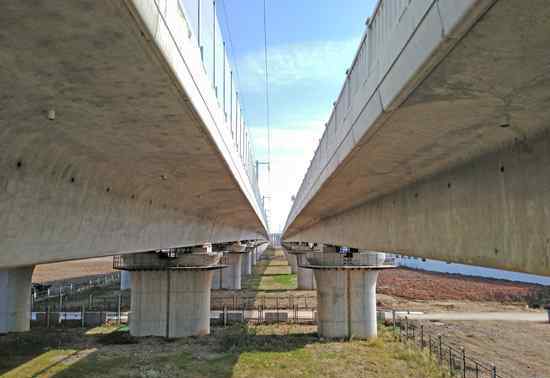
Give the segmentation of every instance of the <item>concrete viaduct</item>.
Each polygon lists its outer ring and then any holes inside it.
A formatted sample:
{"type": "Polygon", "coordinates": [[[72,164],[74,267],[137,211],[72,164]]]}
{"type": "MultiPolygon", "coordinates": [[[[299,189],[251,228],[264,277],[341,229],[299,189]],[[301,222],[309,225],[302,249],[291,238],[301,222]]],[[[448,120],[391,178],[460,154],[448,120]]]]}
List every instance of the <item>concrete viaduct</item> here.
{"type": "Polygon", "coordinates": [[[367,24],[366,31],[354,61],[288,217],[283,237],[286,242],[313,242],[410,255],[545,275],[550,275],[550,54],[550,8],[545,0],[428,0],[402,1],[382,0],[367,24]]]}
{"type": "MultiPolygon", "coordinates": [[[[250,265],[241,256],[268,238],[265,213],[258,187],[253,154],[239,104],[239,96],[212,0],[103,0],[51,1],[6,0],[0,6],[0,306],[0,333],[29,329],[31,278],[34,264],[98,256],[120,255],[117,266],[132,271],[132,308],[130,330],[133,335],[176,337],[208,333],[211,284],[239,287],[238,272],[250,265]]],[[[361,250],[386,251],[539,274],[550,275],[550,106],[550,8],[545,0],[380,0],[367,27],[356,56],[289,215],[282,238],[302,268],[314,269],[318,296],[320,334],[330,337],[376,336],[376,281],[378,272],[387,267],[383,254],[335,254],[337,245],[361,250]]]]}
{"type": "MultiPolygon", "coordinates": [[[[221,243],[255,242],[268,239],[266,218],[257,184],[257,176],[253,151],[244,122],[235,81],[212,1],[132,0],[25,1],[7,0],[0,5],[0,252],[0,332],[28,330],[31,276],[35,264],[74,259],[221,243]]],[[[210,274],[200,270],[174,272],[168,283],[163,270],[146,277],[141,272],[131,276],[141,285],[148,280],[152,285],[142,291],[144,302],[149,294],[177,299],[182,288],[196,294],[190,305],[209,302],[210,274]]],[[[165,318],[143,319],[145,315],[138,313],[136,317],[145,330],[151,320],[159,330],[169,321],[165,318]]],[[[207,268],[217,259],[204,257],[183,262],[194,268],[203,263],[207,268]]],[[[164,302],[154,309],[162,313],[164,302]]]]}

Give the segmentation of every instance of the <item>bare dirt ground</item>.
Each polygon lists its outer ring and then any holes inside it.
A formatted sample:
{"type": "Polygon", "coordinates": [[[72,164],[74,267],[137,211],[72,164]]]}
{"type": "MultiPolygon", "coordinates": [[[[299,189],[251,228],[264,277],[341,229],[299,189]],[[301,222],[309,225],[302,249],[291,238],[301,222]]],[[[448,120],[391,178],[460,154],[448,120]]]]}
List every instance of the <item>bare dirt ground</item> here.
{"type": "Polygon", "coordinates": [[[83,260],[78,260],[56,263],[38,265],[34,271],[32,281],[40,283],[82,277],[91,276],[113,272],[113,262],[112,257],[102,257],[83,260]]]}
{"type": "Polygon", "coordinates": [[[523,301],[534,290],[541,286],[510,281],[493,279],[423,271],[404,268],[391,269],[380,273],[378,283],[378,292],[388,295],[417,300],[458,300],[512,302],[523,301]]]}
{"type": "MultiPolygon", "coordinates": [[[[380,307],[423,312],[527,312],[540,311],[527,308],[527,298],[538,286],[508,281],[429,272],[401,268],[380,273],[378,284],[378,302],[380,307]]],[[[448,342],[465,347],[473,355],[486,362],[496,364],[504,377],[523,378],[550,378],[550,324],[541,322],[528,322],[481,320],[457,321],[447,320],[445,321],[424,321],[431,334],[444,334],[448,342]]],[[[273,261],[261,261],[255,268],[256,275],[249,279],[243,291],[214,291],[211,298],[240,296],[306,296],[315,301],[315,291],[303,291],[293,290],[295,283],[291,279],[283,280],[284,276],[291,277],[288,268],[277,253],[273,261]]],[[[37,267],[33,281],[43,281],[103,273],[112,271],[111,258],[98,259],[53,264],[37,267]]]]}
{"type": "Polygon", "coordinates": [[[503,377],[518,378],[537,378],[550,377],[550,324],[541,322],[485,321],[447,321],[443,322],[424,322],[425,326],[429,329],[431,334],[441,334],[451,344],[458,346],[464,346],[468,353],[481,358],[489,363],[494,363],[503,377]]]}

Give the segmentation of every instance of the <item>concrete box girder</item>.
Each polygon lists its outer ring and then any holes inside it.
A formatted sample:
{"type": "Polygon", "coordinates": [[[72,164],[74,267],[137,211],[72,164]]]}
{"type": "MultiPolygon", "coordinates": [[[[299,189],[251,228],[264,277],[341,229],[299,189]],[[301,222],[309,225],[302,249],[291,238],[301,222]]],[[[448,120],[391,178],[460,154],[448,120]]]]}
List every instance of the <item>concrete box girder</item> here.
{"type": "MultiPolygon", "coordinates": [[[[176,15],[171,16],[161,31],[163,19],[155,2],[88,0],[64,2],[10,1],[2,2],[0,16],[0,88],[10,88],[0,94],[0,166],[2,173],[0,177],[0,266],[17,266],[71,259],[217,242],[265,238],[265,228],[247,178],[224,121],[223,115],[195,50],[167,38],[168,28],[180,29],[176,15]],[[172,53],[182,47],[184,57],[172,53]]],[[[177,2],[168,2],[167,7],[177,6],[177,2]]]]}
{"type": "Polygon", "coordinates": [[[495,1],[433,2],[387,75],[380,73],[379,87],[357,104],[364,107],[344,138],[355,138],[354,146],[349,152],[329,154],[339,148],[348,148],[346,143],[333,140],[336,146],[327,146],[326,160],[319,173],[308,172],[304,181],[312,188],[293,207],[283,237],[289,241],[316,241],[375,250],[400,251],[408,254],[550,275],[550,265],[544,228],[548,223],[547,200],[541,188],[545,181],[545,166],[550,115],[547,99],[550,94],[550,61],[546,47],[550,42],[550,9],[545,1],[495,1]],[[412,62],[408,54],[416,54],[414,48],[433,52],[421,59],[417,70],[411,71],[408,80],[401,80],[400,92],[389,100],[384,100],[384,82],[392,79],[391,71],[412,62]],[[506,160],[504,176],[499,171],[502,160],[506,160]],[[439,13],[438,18],[432,15],[434,9],[439,13]],[[450,182],[453,190],[446,190],[450,182]]]}

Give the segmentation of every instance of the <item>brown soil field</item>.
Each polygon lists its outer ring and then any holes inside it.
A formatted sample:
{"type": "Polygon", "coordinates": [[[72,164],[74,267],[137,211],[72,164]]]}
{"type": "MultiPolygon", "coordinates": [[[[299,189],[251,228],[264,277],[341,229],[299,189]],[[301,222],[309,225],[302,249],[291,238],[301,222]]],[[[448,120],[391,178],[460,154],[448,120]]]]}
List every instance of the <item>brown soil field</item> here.
{"type": "Polygon", "coordinates": [[[113,272],[113,261],[112,257],[102,257],[82,260],[78,260],[56,263],[38,265],[34,271],[32,280],[39,283],[53,281],[90,276],[93,276],[113,272]]]}
{"type": "Polygon", "coordinates": [[[550,377],[550,342],[550,324],[534,322],[464,321],[448,321],[444,322],[425,322],[424,324],[430,334],[435,335],[441,334],[448,343],[457,347],[464,346],[467,352],[473,356],[478,356],[488,363],[492,363],[499,368],[498,373],[504,377],[517,378],[525,378],[550,377]]]}
{"type": "Polygon", "coordinates": [[[398,268],[381,272],[378,281],[377,291],[382,294],[416,300],[457,300],[511,302],[525,302],[528,295],[541,286],[510,281],[431,272],[415,270],[404,268],[398,268]]]}

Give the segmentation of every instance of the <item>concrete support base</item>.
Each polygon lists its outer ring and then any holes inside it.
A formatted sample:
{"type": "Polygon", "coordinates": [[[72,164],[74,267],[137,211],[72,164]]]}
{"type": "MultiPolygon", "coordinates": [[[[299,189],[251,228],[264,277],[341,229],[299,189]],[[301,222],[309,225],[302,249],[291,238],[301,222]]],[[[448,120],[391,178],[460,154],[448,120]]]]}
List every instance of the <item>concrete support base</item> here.
{"type": "Polygon", "coordinates": [[[228,266],[224,269],[215,271],[213,274],[212,285],[212,289],[218,289],[239,290],[241,289],[242,271],[242,260],[245,254],[237,252],[226,252],[224,255],[224,264],[228,266]]]}
{"type": "Polygon", "coordinates": [[[286,254],[285,252],[287,258],[290,269],[292,274],[296,274],[298,271],[298,263],[297,256],[287,251],[286,254]]]}
{"type": "Polygon", "coordinates": [[[376,297],[376,284],[378,271],[373,269],[341,268],[331,269],[314,269],[317,286],[318,316],[318,332],[320,336],[330,338],[373,338],[377,336],[376,297]]]}
{"type": "Polygon", "coordinates": [[[256,247],[252,250],[251,255],[251,262],[253,266],[255,266],[257,262],[257,247],[256,247]]]}
{"type": "Polygon", "coordinates": [[[297,290],[315,290],[317,287],[315,276],[313,270],[308,268],[300,267],[300,265],[297,269],[297,290]]]}
{"type": "Polygon", "coordinates": [[[4,270],[0,270],[0,334],[11,332],[23,332],[30,330],[31,306],[31,297],[32,275],[35,266],[24,267],[4,270]]]}
{"type": "Polygon", "coordinates": [[[191,336],[207,335],[210,331],[210,291],[214,269],[197,269],[193,270],[141,271],[135,271],[131,273],[132,281],[131,310],[129,328],[132,336],[159,336],[173,338],[191,336]]]}
{"type": "Polygon", "coordinates": [[[252,268],[251,253],[248,249],[247,252],[242,255],[241,260],[241,274],[244,276],[253,274],[252,273],[252,268]]]}

